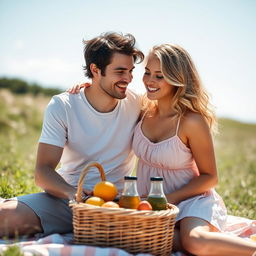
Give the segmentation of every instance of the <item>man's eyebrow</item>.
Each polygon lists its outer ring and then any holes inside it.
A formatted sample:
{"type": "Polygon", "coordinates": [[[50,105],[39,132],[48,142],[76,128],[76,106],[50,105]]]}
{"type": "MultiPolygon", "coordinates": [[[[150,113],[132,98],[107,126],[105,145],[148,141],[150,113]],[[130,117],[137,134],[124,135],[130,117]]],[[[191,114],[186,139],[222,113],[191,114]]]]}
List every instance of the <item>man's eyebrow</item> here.
{"type": "MultiPolygon", "coordinates": [[[[124,71],[129,69],[122,67],[117,67],[113,70],[124,70],[124,71]]],[[[131,70],[132,70],[136,67],[134,65],[131,70]]]]}

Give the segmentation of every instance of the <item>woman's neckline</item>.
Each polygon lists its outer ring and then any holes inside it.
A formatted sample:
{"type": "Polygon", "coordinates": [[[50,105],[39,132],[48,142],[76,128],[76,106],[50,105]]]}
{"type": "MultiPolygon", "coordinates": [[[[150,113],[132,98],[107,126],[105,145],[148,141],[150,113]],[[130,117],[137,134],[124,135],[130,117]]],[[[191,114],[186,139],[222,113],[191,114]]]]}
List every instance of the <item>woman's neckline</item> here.
{"type": "Polygon", "coordinates": [[[187,146],[180,138],[177,133],[165,139],[158,142],[152,142],[143,132],[142,128],[142,124],[143,120],[140,120],[139,124],[137,125],[139,125],[139,129],[141,134],[143,138],[147,140],[151,145],[159,145],[170,141],[176,138],[180,141],[180,142],[185,148],[190,150],[187,146]]]}

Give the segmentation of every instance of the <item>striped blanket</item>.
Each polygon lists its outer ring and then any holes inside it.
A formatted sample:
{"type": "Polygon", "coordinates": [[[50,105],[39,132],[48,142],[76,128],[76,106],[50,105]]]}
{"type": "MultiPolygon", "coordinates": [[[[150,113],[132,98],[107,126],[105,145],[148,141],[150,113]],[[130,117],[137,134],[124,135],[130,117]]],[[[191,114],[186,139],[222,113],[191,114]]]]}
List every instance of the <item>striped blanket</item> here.
{"type": "MultiPolygon", "coordinates": [[[[72,234],[61,235],[59,234],[52,234],[52,235],[39,239],[31,239],[29,240],[16,242],[12,241],[0,240],[0,254],[4,251],[10,246],[14,245],[18,246],[25,256],[30,256],[34,255],[39,256],[75,256],[79,255],[88,256],[130,256],[132,255],[121,249],[113,248],[103,248],[84,245],[76,245],[72,244],[72,234]]],[[[250,235],[256,234],[256,219],[255,221],[240,217],[233,216],[229,216],[226,229],[226,233],[233,236],[239,236],[245,239],[250,239],[250,235]]],[[[184,256],[184,254],[178,252],[171,254],[173,256],[184,256]]],[[[149,256],[149,254],[144,254],[141,253],[136,256],[149,256]]]]}

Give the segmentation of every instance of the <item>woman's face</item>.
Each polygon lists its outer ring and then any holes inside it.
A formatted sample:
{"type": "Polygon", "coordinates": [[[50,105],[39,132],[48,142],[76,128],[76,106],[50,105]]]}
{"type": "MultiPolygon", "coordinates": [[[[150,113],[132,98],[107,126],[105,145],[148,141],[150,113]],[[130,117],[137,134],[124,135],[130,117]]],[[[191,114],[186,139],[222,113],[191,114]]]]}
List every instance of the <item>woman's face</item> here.
{"type": "Polygon", "coordinates": [[[171,98],[174,92],[174,86],[171,85],[165,80],[161,71],[160,65],[160,61],[157,56],[151,53],[150,53],[148,57],[146,66],[145,67],[145,72],[143,78],[143,80],[145,87],[147,91],[147,97],[151,100],[159,100],[163,98],[171,98]]]}

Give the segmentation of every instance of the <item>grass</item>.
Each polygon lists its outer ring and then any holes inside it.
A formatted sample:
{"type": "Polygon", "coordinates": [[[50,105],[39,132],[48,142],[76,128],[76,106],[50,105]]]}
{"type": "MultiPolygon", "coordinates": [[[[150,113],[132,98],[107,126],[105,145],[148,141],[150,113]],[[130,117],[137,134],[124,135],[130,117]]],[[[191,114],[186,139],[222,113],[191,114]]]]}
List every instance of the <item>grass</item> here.
{"type": "Polygon", "coordinates": [[[219,184],[216,189],[222,196],[227,207],[229,214],[238,215],[250,218],[256,219],[256,213],[255,209],[256,203],[256,124],[246,124],[234,121],[235,120],[222,119],[220,125],[220,134],[217,136],[215,145],[216,147],[216,155],[219,174],[219,184]]]}
{"type": "MultiPolygon", "coordinates": [[[[35,97],[27,95],[19,96],[15,96],[8,91],[0,90],[0,168],[1,172],[0,183],[0,197],[6,198],[18,195],[40,191],[40,189],[34,185],[34,171],[37,143],[40,134],[44,109],[49,99],[41,96],[35,97]]],[[[227,206],[229,214],[241,216],[256,219],[256,213],[255,209],[256,201],[256,124],[246,124],[227,119],[220,119],[220,134],[215,138],[216,156],[219,174],[219,183],[216,189],[223,198],[227,206]]]]}
{"type": "Polygon", "coordinates": [[[5,250],[6,251],[0,252],[0,256],[23,256],[25,255],[21,252],[19,247],[15,245],[14,246],[10,246],[5,250]]]}
{"type": "Polygon", "coordinates": [[[27,193],[31,193],[39,191],[40,189],[34,185],[33,173],[35,162],[37,143],[40,133],[43,115],[43,110],[49,100],[49,98],[39,96],[34,98],[28,95],[19,96],[15,96],[6,90],[1,90],[0,93],[0,166],[1,173],[0,184],[0,197],[6,198],[27,193]]]}

